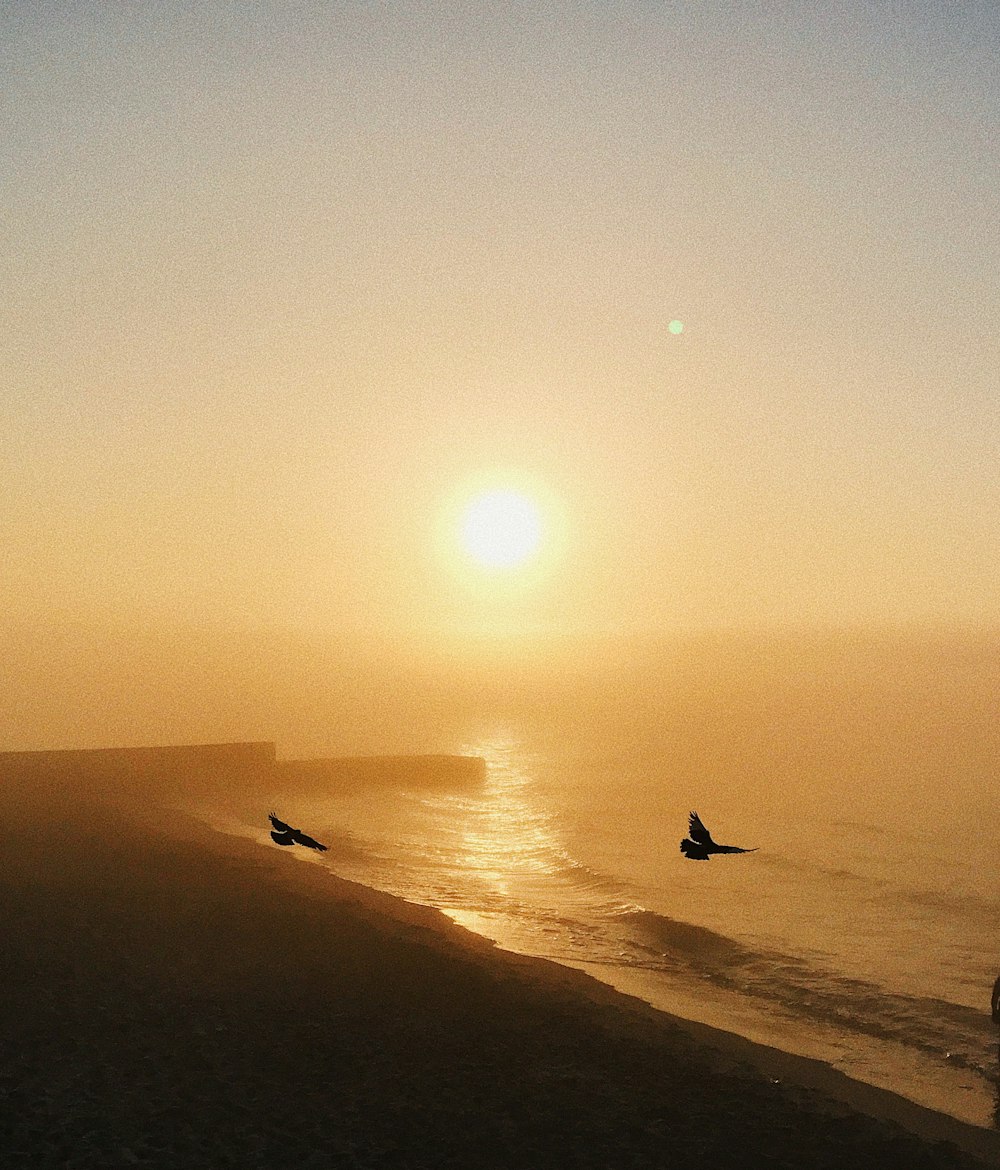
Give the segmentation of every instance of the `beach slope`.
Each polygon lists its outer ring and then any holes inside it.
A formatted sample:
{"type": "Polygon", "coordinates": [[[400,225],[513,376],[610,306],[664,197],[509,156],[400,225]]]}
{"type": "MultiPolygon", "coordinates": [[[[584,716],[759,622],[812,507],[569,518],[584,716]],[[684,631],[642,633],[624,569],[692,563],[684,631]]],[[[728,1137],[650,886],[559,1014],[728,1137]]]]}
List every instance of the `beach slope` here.
{"type": "Polygon", "coordinates": [[[6,835],[0,893],[2,1007],[0,1085],[5,1167],[510,1167],[744,1167],[961,1168],[995,1164],[993,1134],[962,1127],[917,1133],[734,1059],[672,1019],[566,968],[504,953],[437,914],[336,878],[319,857],[308,861],[262,842],[225,836],[147,802],[128,805],[6,784],[0,790],[6,835]]]}

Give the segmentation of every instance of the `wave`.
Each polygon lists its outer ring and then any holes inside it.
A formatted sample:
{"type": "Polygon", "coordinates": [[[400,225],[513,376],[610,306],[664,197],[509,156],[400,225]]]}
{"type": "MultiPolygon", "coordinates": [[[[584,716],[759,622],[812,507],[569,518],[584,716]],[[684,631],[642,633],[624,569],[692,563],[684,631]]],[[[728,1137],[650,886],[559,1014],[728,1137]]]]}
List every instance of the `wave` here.
{"type": "Polygon", "coordinates": [[[993,1081],[997,1079],[996,1041],[986,1013],[941,999],[890,992],[874,982],[842,975],[803,957],[745,943],[701,926],[679,921],[646,909],[617,916],[620,924],[636,942],[637,964],[687,971],[691,976],[762,1002],[788,1016],[898,1044],[948,1061],[954,1066],[972,1069],[993,1081]]]}

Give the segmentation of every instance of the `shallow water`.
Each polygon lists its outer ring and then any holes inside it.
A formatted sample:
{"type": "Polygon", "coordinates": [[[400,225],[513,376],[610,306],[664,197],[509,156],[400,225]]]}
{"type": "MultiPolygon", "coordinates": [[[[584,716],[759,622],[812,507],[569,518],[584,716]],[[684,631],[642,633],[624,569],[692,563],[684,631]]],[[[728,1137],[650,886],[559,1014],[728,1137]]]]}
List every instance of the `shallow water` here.
{"type": "Polygon", "coordinates": [[[332,846],[325,859],[342,875],[437,908],[509,948],[574,964],[667,1010],[827,1061],[847,1073],[982,1126],[998,1124],[998,1036],[989,1016],[989,995],[996,972],[1000,899],[990,885],[998,841],[990,824],[967,828],[959,852],[951,836],[891,822],[865,823],[862,802],[836,798],[826,816],[816,803],[792,816],[787,793],[726,800],[723,793],[698,793],[699,811],[719,840],[760,847],[758,852],[691,863],[677,849],[689,811],[660,768],[626,751],[586,751],[579,739],[517,739],[508,733],[455,746],[488,761],[486,782],[474,788],[379,787],[296,800],[296,815],[332,846]]]}

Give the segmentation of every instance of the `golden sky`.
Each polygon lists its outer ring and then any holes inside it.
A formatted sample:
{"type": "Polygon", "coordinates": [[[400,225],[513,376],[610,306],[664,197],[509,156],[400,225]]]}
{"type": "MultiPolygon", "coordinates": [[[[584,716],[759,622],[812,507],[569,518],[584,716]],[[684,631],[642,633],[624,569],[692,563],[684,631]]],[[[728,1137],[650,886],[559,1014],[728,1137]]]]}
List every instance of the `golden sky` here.
{"type": "Polygon", "coordinates": [[[997,622],[1000,527],[998,384],[1000,12],[995,4],[451,3],[259,2],[31,3],[0,6],[2,303],[0,411],[5,608],[9,619],[43,630],[49,622],[296,630],[320,638],[350,633],[639,634],[764,624],[997,622]],[[519,568],[485,569],[461,548],[459,515],[473,494],[514,485],[538,505],[543,530],[537,553],[519,568]]]}

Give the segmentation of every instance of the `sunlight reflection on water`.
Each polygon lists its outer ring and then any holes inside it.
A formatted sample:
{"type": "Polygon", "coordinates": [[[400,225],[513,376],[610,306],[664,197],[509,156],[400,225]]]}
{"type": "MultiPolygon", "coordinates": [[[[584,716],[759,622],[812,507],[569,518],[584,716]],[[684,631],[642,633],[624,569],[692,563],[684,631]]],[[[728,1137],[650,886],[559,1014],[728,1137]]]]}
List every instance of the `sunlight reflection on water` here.
{"type": "Polygon", "coordinates": [[[455,864],[478,875],[479,879],[498,893],[510,896],[512,881],[520,876],[551,873],[561,849],[550,817],[537,804],[531,795],[532,779],[519,764],[516,744],[507,738],[466,745],[465,753],[483,758],[488,766],[483,788],[474,794],[444,796],[434,803],[442,820],[453,826],[456,836],[455,864]]]}

